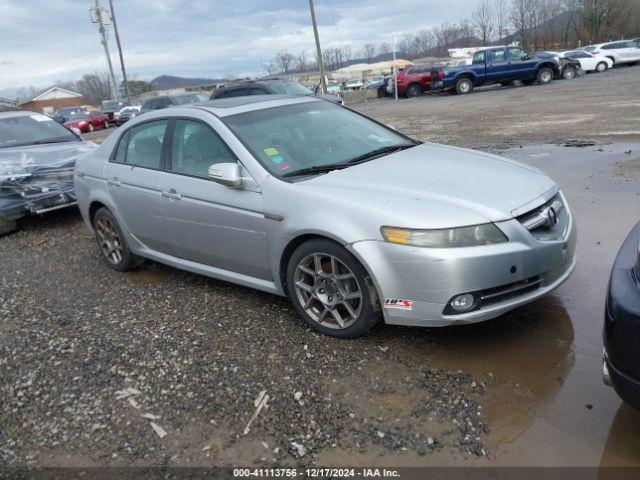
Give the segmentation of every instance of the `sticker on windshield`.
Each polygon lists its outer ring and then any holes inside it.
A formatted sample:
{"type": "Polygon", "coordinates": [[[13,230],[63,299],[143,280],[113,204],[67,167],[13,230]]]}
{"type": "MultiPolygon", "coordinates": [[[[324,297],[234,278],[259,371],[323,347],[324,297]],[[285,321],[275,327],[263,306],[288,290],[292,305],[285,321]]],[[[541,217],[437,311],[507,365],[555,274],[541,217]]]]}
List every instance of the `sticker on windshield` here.
{"type": "Polygon", "coordinates": [[[53,121],[51,118],[43,114],[33,114],[35,115],[30,115],[30,118],[39,122],[53,121]]]}
{"type": "Polygon", "coordinates": [[[269,148],[265,148],[264,151],[268,156],[272,157],[279,154],[278,150],[276,148],[270,147],[269,148]]]}
{"type": "Polygon", "coordinates": [[[282,170],[286,170],[286,169],[290,168],[290,164],[286,162],[281,163],[277,164],[278,168],[282,170]]]}
{"type": "Polygon", "coordinates": [[[278,165],[284,162],[284,158],[280,155],[275,155],[271,157],[271,161],[278,165]]]}

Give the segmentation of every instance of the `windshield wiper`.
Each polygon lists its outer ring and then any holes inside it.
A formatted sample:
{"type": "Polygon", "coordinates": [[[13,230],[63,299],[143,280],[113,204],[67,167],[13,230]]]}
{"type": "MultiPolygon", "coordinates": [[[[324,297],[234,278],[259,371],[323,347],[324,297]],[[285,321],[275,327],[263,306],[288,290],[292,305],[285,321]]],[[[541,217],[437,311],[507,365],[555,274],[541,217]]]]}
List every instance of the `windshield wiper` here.
{"type": "Polygon", "coordinates": [[[347,167],[349,165],[341,164],[331,164],[325,165],[314,166],[293,171],[284,174],[283,177],[289,177],[308,174],[326,173],[338,169],[342,169],[347,167]]]}
{"type": "Polygon", "coordinates": [[[391,153],[414,147],[417,144],[399,144],[397,145],[393,145],[381,147],[366,153],[358,156],[347,161],[346,163],[351,165],[374,159],[380,156],[391,153]]]}

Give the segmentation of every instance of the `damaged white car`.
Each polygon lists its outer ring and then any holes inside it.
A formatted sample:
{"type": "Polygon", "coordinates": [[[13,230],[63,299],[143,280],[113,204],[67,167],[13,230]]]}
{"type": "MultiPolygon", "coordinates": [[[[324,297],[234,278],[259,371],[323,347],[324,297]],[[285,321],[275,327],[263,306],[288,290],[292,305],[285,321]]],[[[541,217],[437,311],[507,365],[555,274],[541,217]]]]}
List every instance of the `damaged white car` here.
{"type": "Polygon", "coordinates": [[[18,219],[30,214],[40,214],[76,204],[73,181],[73,171],[77,156],[96,148],[94,143],[84,141],[73,132],[55,121],[49,116],[31,111],[0,112],[0,234],[8,233],[16,229],[18,219]]]}

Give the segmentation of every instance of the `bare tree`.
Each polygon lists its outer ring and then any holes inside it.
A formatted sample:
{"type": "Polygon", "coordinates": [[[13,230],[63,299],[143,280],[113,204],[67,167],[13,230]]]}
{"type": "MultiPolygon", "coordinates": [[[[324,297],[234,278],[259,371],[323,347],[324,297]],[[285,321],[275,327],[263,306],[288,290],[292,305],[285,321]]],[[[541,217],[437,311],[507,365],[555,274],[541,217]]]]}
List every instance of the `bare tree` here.
{"type": "Polygon", "coordinates": [[[270,76],[277,72],[277,65],[272,61],[267,61],[262,63],[262,68],[266,73],[269,77],[270,76]]]}
{"type": "Polygon", "coordinates": [[[286,51],[282,50],[276,54],[275,61],[283,73],[288,74],[290,71],[294,61],[295,57],[290,53],[286,51]]]}
{"type": "Polygon", "coordinates": [[[33,96],[37,93],[37,89],[35,87],[31,86],[24,86],[26,87],[22,87],[18,88],[15,94],[16,100],[20,101],[24,101],[29,98],[33,96]]]}
{"type": "Polygon", "coordinates": [[[525,49],[530,49],[530,33],[528,29],[529,25],[530,12],[529,7],[529,0],[512,0],[512,2],[509,15],[511,23],[514,29],[514,33],[520,38],[521,46],[525,49]]]}
{"type": "Polygon", "coordinates": [[[495,16],[490,0],[482,0],[477,9],[472,12],[472,20],[477,33],[484,45],[488,45],[491,39],[495,27],[494,22],[495,16]]]}
{"type": "Polygon", "coordinates": [[[307,70],[308,62],[306,52],[307,51],[303,50],[297,55],[296,60],[296,68],[299,72],[303,73],[307,70]]]}
{"type": "Polygon", "coordinates": [[[348,66],[349,66],[353,57],[353,51],[351,47],[347,45],[341,48],[341,49],[343,57],[343,60],[347,67],[348,66]]]}
{"type": "Polygon", "coordinates": [[[365,44],[363,47],[363,57],[366,63],[373,63],[373,59],[375,56],[376,48],[374,44],[365,44]]]}
{"type": "Polygon", "coordinates": [[[494,0],[493,8],[493,12],[495,20],[495,28],[498,39],[502,39],[508,35],[509,31],[508,25],[509,23],[509,12],[508,7],[507,0],[494,0]]]}
{"type": "Polygon", "coordinates": [[[389,53],[392,52],[392,48],[388,43],[384,42],[383,42],[379,45],[378,50],[378,54],[380,55],[384,55],[389,53]]]}

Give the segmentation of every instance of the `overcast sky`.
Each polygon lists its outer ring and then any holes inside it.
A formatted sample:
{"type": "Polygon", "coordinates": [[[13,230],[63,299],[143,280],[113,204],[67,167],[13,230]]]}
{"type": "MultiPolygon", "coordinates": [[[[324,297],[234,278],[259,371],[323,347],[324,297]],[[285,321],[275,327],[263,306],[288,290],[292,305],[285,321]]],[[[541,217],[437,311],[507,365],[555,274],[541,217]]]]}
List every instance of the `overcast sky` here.
{"type": "MultiPolygon", "coordinates": [[[[305,48],[308,56],[313,55],[314,43],[307,0],[114,0],[126,65],[130,73],[137,78],[149,80],[160,74],[212,78],[233,75],[243,76],[261,73],[261,64],[283,48],[296,53],[305,48]]],[[[107,68],[96,25],[90,23],[89,10],[95,0],[0,0],[0,92],[22,86],[46,87],[56,80],[75,79],[86,73],[107,68]]],[[[356,52],[365,43],[391,42],[392,36],[415,32],[444,21],[456,21],[468,16],[480,0],[315,0],[322,45],[350,45],[356,52]]],[[[110,45],[114,67],[119,67],[113,35],[110,30],[110,45]]],[[[108,7],[108,0],[100,0],[103,7],[108,7]]]]}

